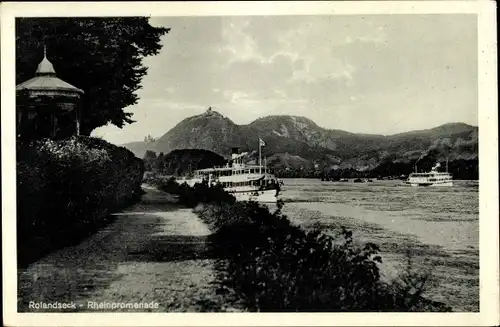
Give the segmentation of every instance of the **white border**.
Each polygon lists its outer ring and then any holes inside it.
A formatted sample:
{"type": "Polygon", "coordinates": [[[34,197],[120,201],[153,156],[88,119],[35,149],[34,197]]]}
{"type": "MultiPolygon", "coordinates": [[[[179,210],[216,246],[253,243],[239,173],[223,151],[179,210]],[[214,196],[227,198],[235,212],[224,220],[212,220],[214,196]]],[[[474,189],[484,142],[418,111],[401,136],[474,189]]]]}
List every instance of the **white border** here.
{"type": "Polygon", "coordinates": [[[1,110],[2,144],[2,183],[3,289],[4,321],[6,325],[29,326],[158,326],[200,326],[246,326],[290,325],[331,326],[335,325],[352,326],[364,325],[435,326],[491,326],[500,324],[499,281],[498,151],[497,115],[498,117],[496,25],[495,3],[491,1],[425,1],[421,2],[402,1],[360,2],[179,2],[175,3],[149,2],[41,3],[0,3],[1,21],[2,106],[1,110]],[[199,16],[242,15],[327,15],[414,14],[442,13],[470,13],[478,15],[479,107],[478,118],[479,123],[480,187],[480,313],[453,313],[449,314],[427,313],[348,313],[260,314],[242,313],[101,313],[55,314],[17,313],[16,241],[15,202],[15,113],[14,109],[15,75],[14,18],[21,16],[199,16]]]}

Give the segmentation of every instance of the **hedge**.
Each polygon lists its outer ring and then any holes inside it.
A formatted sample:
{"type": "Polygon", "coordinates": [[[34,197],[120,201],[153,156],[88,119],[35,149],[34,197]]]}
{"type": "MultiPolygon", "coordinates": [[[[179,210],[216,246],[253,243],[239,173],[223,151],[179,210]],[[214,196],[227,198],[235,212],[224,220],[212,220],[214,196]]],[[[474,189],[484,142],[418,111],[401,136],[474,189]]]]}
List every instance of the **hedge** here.
{"type": "Polygon", "coordinates": [[[99,225],[107,221],[107,215],[139,199],[142,193],[141,184],[144,171],[142,160],[135,157],[133,153],[122,147],[118,147],[98,138],[80,136],[62,140],[53,140],[47,139],[30,142],[17,141],[17,208],[18,264],[22,266],[38,258],[49,251],[78,237],[88,235],[99,225]]]}

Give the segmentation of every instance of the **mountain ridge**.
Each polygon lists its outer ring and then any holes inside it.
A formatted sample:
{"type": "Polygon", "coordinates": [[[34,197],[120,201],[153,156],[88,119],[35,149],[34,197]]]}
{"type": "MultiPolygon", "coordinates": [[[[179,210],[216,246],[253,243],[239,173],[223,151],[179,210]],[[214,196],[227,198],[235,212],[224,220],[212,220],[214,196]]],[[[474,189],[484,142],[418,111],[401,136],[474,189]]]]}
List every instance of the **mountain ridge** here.
{"type": "Polygon", "coordinates": [[[262,149],[263,156],[269,157],[269,164],[276,168],[311,169],[317,167],[327,168],[334,166],[359,170],[372,169],[385,162],[407,162],[431,156],[441,160],[445,156],[453,159],[477,159],[478,127],[460,122],[447,123],[432,128],[387,135],[354,133],[341,130],[322,128],[309,118],[291,115],[272,115],[259,118],[248,124],[237,125],[230,118],[210,109],[204,113],[186,118],[153,142],[132,142],[121,145],[132,151],[137,157],[143,157],[146,150],[167,153],[180,149],[202,149],[212,151],[227,158],[233,147],[238,147],[242,151],[250,151],[254,157],[258,148],[258,137],[262,138],[267,144],[262,149]]]}

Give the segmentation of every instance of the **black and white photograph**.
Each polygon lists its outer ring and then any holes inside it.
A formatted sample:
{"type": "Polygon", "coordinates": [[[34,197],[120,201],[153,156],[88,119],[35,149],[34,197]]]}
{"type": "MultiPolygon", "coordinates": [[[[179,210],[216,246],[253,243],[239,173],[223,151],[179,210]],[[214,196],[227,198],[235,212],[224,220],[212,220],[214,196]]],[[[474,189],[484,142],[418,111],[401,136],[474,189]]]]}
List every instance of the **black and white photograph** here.
{"type": "MultiPolygon", "coordinates": [[[[331,12],[248,13],[242,10],[201,13],[173,15],[173,4],[146,9],[88,14],[10,14],[2,39],[2,97],[9,93],[9,106],[2,102],[2,145],[2,157],[3,203],[11,203],[3,218],[4,260],[11,268],[10,283],[13,315],[57,313],[68,319],[72,314],[231,313],[233,318],[240,314],[279,313],[437,313],[468,325],[494,325],[498,318],[498,239],[498,176],[497,91],[486,71],[496,74],[496,61],[482,69],[486,49],[496,57],[495,39],[480,34],[484,17],[494,17],[494,6],[478,6],[479,10],[425,11],[335,13],[335,2],[325,3],[331,12]],[[13,58],[6,67],[7,41],[13,58]],[[457,314],[471,314],[470,321],[452,317],[457,314]],[[3,132],[8,122],[12,133],[3,132]]],[[[146,320],[123,320],[124,324],[142,325],[146,320]]],[[[267,10],[284,7],[274,3],[264,3],[267,10]]],[[[198,325],[211,323],[200,315],[198,325]]],[[[406,320],[406,324],[419,325],[418,320],[406,320]]],[[[233,319],[231,324],[252,323],[233,319]]],[[[322,322],[331,325],[333,317],[322,322]]],[[[259,4],[246,3],[248,9],[259,4]]]]}

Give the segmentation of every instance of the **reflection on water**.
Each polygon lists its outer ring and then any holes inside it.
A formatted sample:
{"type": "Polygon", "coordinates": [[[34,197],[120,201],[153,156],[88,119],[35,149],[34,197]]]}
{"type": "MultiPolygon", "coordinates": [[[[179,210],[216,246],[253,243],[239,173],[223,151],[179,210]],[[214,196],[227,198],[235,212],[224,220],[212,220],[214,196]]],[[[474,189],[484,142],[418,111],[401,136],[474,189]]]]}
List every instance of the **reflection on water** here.
{"type": "Polygon", "coordinates": [[[319,228],[325,232],[336,234],[342,225],[352,229],[355,237],[361,242],[373,241],[381,247],[383,260],[382,271],[386,276],[391,277],[403,268],[407,255],[411,255],[415,267],[423,271],[431,270],[433,277],[427,295],[433,299],[445,302],[453,307],[454,311],[479,311],[479,205],[477,181],[454,181],[454,187],[434,187],[422,188],[406,186],[399,181],[377,181],[370,183],[323,182],[318,180],[300,179],[284,179],[285,185],[282,197],[286,203],[283,211],[294,222],[308,228],[319,228]]]}

